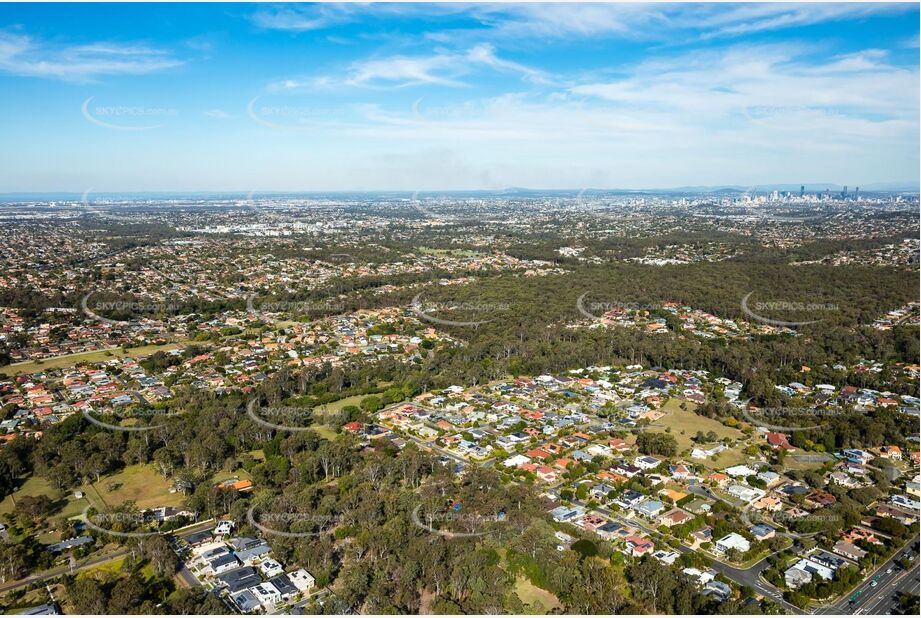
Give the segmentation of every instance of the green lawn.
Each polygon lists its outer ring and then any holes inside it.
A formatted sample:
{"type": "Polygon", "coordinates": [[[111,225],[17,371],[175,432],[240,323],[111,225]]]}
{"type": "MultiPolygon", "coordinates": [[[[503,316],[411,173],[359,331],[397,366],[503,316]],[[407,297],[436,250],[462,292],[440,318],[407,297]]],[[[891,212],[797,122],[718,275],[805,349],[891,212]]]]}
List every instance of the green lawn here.
{"type": "Polygon", "coordinates": [[[338,435],[336,432],[335,428],[325,424],[317,424],[311,426],[312,431],[313,430],[322,437],[328,440],[332,441],[336,440],[338,435]]]}
{"type": "Polygon", "coordinates": [[[89,504],[98,509],[118,505],[126,501],[133,500],[139,508],[151,508],[161,506],[181,506],[184,498],[181,493],[170,493],[170,482],[161,476],[153,464],[139,464],[127,467],[119,473],[102,477],[98,483],[92,483],[76,488],[86,494],[83,499],[74,498],[74,492],[62,492],[52,487],[45,479],[34,476],[25,481],[22,487],[0,503],[0,513],[9,513],[13,511],[15,499],[26,496],[46,495],[53,500],[67,500],[61,511],[52,515],[59,517],[72,517],[80,515],[89,504]]]}
{"type": "Polygon", "coordinates": [[[41,477],[33,476],[26,480],[20,489],[4,499],[0,506],[0,514],[12,513],[14,509],[14,501],[26,496],[33,496],[44,495],[55,501],[64,501],[64,505],[60,511],[53,513],[51,517],[63,517],[68,518],[80,515],[85,508],[91,504],[98,509],[104,506],[92,490],[88,491],[84,488],[79,488],[87,493],[87,497],[83,499],[75,498],[73,492],[66,492],[60,491],[50,485],[50,483],[41,477]]]}
{"type": "Polygon", "coordinates": [[[123,557],[118,559],[107,562],[81,572],[77,576],[77,578],[93,578],[99,580],[106,580],[120,575],[126,559],[127,558],[123,557]]]}
{"type": "Polygon", "coordinates": [[[356,395],[354,396],[346,397],[329,403],[318,406],[320,410],[325,410],[331,413],[339,412],[345,407],[350,405],[359,406],[361,401],[365,398],[372,395],[356,395]]]}
{"type": "Polygon", "coordinates": [[[130,500],[134,501],[139,508],[151,508],[161,506],[181,506],[184,500],[183,494],[179,492],[170,493],[170,483],[157,470],[153,464],[140,464],[127,467],[119,473],[102,478],[99,483],[93,483],[84,488],[89,499],[95,502],[101,499],[107,506],[114,506],[130,500]]]}
{"type": "Polygon", "coordinates": [[[52,487],[44,478],[33,476],[26,480],[20,488],[4,499],[0,505],[0,513],[4,514],[13,512],[14,508],[15,500],[22,497],[31,496],[45,495],[54,500],[60,500],[63,493],[52,487]]]}
{"type": "MultiPolygon", "coordinates": [[[[698,415],[694,412],[696,404],[675,399],[671,399],[662,406],[665,416],[655,422],[656,427],[651,427],[650,432],[665,432],[667,428],[671,428],[671,435],[677,439],[679,453],[692,449],[695,445],[691,439],[700,431],[706,434],[712,431],[719,439],[726,438],[737,440],[744,438],[744,434],[740,430],[728,427],[716,420],[698,415]],[[681,409],[682,402],[686,405],[687,409],[681,409]]],[[[722,468],[746,461],[746,457],[737,449],[728,449],[712,460],[708,460],[703,464],[716,468],[722,468]]]]}
{"type": "Polygon", "coordinates": [[[524,575],[519,575],[516,580],[515,585],[515,592],[524,605],[531,607],[529,608],[536,613],[548,613],[552,610],[563,606],[557,597],[550,592],[534,585],[524,575]]]}
{"type": "MultiPolygon", "coordinates": [[[[792,470],[803,471],[818,470],[825,464],[821,461],[811,461],[807,458],[802,458],[802,454],[798,452],[791,455],[787,455],[784,460],[784,468],[792,470]]],[[[831,455],[827,455],[829,461],[834,459],[831,455]]],[[[809,455],[813,455],[813,453],[809,453],[809,455]]]]}
{"type": "Polygon", "coordinates": [[[226,480],[234,478],[242,480],[252,480],[252,476],[243,468],[232,471],[222,470],[215,474],[211,479],[211,483],[215,484],[215,485],[226,480]]]}

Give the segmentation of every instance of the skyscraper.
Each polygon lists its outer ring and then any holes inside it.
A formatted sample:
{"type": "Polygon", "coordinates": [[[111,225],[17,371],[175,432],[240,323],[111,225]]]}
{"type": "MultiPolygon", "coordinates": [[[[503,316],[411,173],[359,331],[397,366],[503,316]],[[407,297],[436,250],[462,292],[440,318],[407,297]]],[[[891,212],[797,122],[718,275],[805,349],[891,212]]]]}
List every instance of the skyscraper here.
{"type": "Polygon", "coordinates": [[[804,197],[805,185],[801,185],[800,194],[800,198],[804,197]]]}

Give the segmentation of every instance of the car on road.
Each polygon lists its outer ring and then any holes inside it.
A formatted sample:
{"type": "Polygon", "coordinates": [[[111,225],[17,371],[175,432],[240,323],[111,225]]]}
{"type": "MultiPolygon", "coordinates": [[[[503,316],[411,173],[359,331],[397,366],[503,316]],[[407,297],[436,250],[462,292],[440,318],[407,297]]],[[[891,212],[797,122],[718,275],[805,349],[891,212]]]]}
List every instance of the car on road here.
{"type": "Polygon", "coordinates": [[[893,571],[893,567],[890,567],[886,572],[886,574],[891,574],[893,571]]]}
{"type": "Polygon", "coordinates": [[[878,584],[878,582],[877,581],[873,581],[870,586],[872,587],[876,587],[878,584]]]}

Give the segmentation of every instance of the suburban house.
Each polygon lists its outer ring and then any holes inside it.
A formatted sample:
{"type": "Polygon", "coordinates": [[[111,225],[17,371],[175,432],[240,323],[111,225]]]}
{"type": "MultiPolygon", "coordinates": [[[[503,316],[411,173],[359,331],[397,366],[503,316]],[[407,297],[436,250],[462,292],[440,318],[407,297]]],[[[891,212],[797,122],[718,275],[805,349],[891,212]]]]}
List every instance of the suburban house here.
{"type": "Polygon", "coordinates": [[[302,593],[306,592],[315,586],[315,578],[303,568],[288,574],[288,577],[292,584],[302,593]]]}
{"type": "Polygon", "coordinates": [[[765,437],[770,446],[775,449],[782,449],[788,451],[792,451],[796,449],[793,446],[789,444],[787,436],[782,433],[772,432],[768,432],[765,437]]]}
{"type": "Polygon", "coordinates": [[[720,554],[724,554],[733,549],[737,550],[743,554],[749,551],[751,547],[749,541],[737,533],[733,532],[718,540],[714,546],[716,553],[720,554]]]}
{"type": "Polygon", "coordinates": [[[670,527],[683,524],[693,520],[694,516],[687,512],[679,508],[675,508],[661,515],[659,519],[660,524],[670,528],[670,527]]]}
{"type": "Polygon", "coordinates": [[[654,544],[650,539],[643,537],[629,536],[625,539],[626,547],[632,556],[638,557],[654,551],[654,544]]]}

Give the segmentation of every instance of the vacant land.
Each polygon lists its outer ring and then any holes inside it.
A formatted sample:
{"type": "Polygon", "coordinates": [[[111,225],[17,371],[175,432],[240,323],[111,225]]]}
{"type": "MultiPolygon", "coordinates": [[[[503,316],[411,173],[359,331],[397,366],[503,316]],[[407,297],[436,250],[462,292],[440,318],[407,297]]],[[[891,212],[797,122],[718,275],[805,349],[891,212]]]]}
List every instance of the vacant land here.
{"type": "Polygon", "coordinates": [[[32,497],[42,495],[48,496],[52,500],[60,500],[63,494],[59,491],[51,486],[45,479],[38,477],[30,477],[20,488],[5,498],[0,504],[0,514],[12,513],[15,507],[15,503],[18,499],[28,496],[32,497]]]}
{"type": "Polygon", "coordinates": [[[345,406],[359,406],[362,400],[373,395],[357,395],[353,396],[347,397],[319,406],[318,406],[321,411],[326,412],[333,413],[341,411],[345,406]]]}
{"type": "MultiPolygon", "coordinates": [[[[695,445],[692,439],[699,432],[706,434],[712,431],[720,439],[727,438],[738,440],[744,437],[741,431],[726,426],[716,420],[697,415],[694,411],[697,404],[671,399],[662,406],[665,416],[656,422],[650,431],[655,432],[665,432],[668,428],[677,441],[679,453],[692,449],[695,445]],[[687,409],[681,409],[683,403],[687,409]]],[[[743,462],[747,458],[737,449],[728,449],[712,460],[703,461],[704,465],[716,468],[722,468],[743,462]]]]}
{"type": "Polygon", "coordinates": [[[45,480],[39,477],[33,477],[27,480],[21,488],[5,499],[0,506],[0,513],[13,512],[15,499],[25,496],[45,495],[55,501],[64,501],[63,508],[53,515],[59,517],[75,517],[80,515],[88,505],[100,510],[110,506],[115,506],[127,501],[134,501],[137,507],[142,509],[163,506],[182,506],[184,496],[180,493],[170,493],[170,483],[162,477],[152,464],[129,465],[119,473],[102,477],[98,483],[89,483],[76,489],[84,493],[84,499],[75,498],[74,492],[63,492],[54,488],[45,480]]]}
{"type": "MultiPolygon", "coordinates": [[[[231,471],[225,469],[218,472],[212,476],[211,481],[215,485],[229,479],[252,480],[251,474],[242,468],[238,468],[238,469],[231,471]]],[[[262,459],[264,459],[263,455],[262,459]]]]}
{"type": "Polygon", "coordinates": [[[536,613],[546,613],[554,609],[562,607],[562,605],[557,597],[550,592],[534,585],[524,575],[519,575],[516,580],[515,585],[515,592],[524,605],[529,606],[530,610],[536,613]]]}
{"type": "Polygon", "coordinates": [[[130,500],[135,502],[136,506],[140,508],[150,508],[162,506],[181,506],[184,498],[180,492],[170,493],[170,484],[156,469],[153,464],[139,464],[128,466],[119,473],[102,478],[99,483],[93,483],[84,488],[89,499],[95,503],[95,499],[101,499],[104,505],[114,506],[130,500]]]}
{"type": "Polygon", "coordinates": [[[329,425],[325,424],[317,424],[311,426],[311,429],[323,438],[332,441],[336,440],[338,435],[335,429],[329,425]]]}

